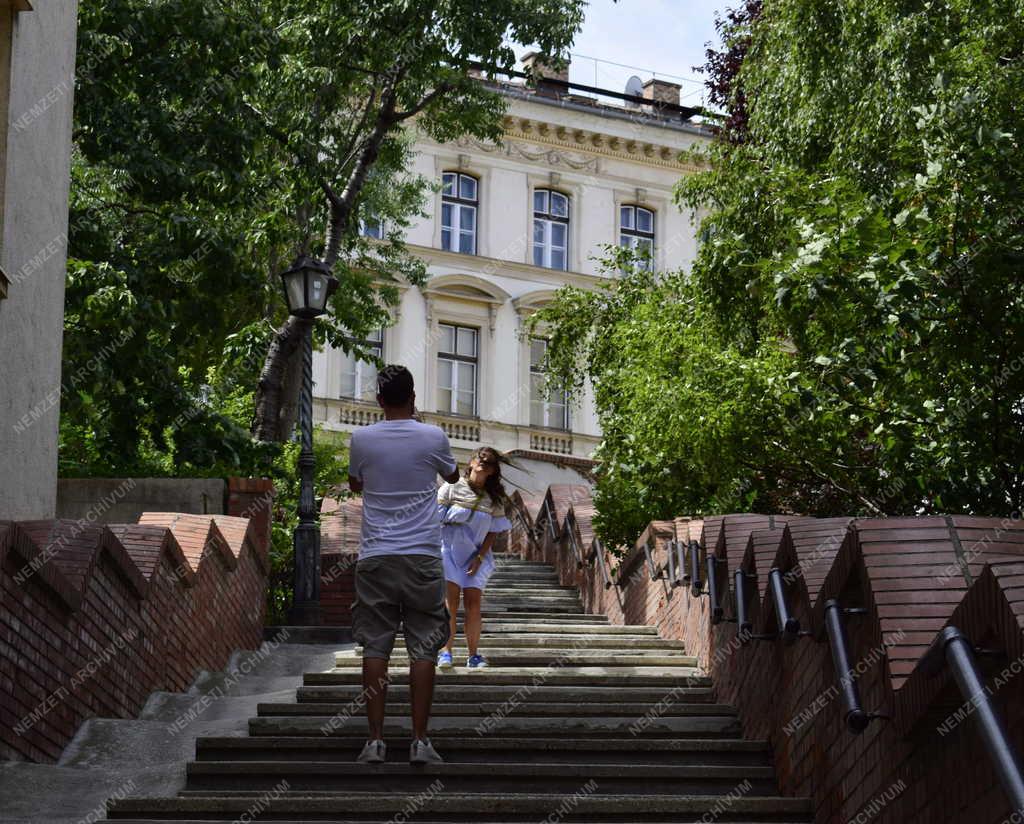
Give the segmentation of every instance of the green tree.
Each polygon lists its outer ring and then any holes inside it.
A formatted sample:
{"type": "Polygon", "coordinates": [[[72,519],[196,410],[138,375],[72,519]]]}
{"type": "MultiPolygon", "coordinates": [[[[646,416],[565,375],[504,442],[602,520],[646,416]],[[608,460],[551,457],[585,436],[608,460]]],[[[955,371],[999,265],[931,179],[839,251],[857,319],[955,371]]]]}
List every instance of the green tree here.
{"type": "Polygon", "coordinates": [[[328,316],[315,325],[317,340],[351,350],[350,342],[385,324],[400,283],[422,283],[424,266],[406,250],[401,236],[435,182],[411,174],[411,145],[418,134],[444,142],[463,134],[495,139],[501,133],[502,97],[468,74],[474,60],[495,71],[514,66],[513,40],[561,53],[581,23],[582,0],[537,4],[523,0],[477,3],[214,0],[85,0],[81,3],[64,373],[79,376],[65,385],[62,464],[68,473],[137,471],[157,461],[181,473],[236,457],[242,467],[268,454],[233,420],[211,403],[211,378],[261,390],[252,428],[260,441],[282,441],[292,433],[297,397],[294,321],[288,318],[277,275],[299,253],[323,255],[341,282],[328,316]],[[360,235],[357,216],[382,218],[389,230],[383,243],[360,235]],[[109,351],[128,329],[131,342],[109,351]]]}
{"type": "Polygon", "coordinates": [[[698,157],[708,170],[680,181],[679,203],[702,210],[701,247],[692,271],[651,280],[628,276],[597,300],[567,295],[544,319],[576,329],[576,339],[596,320],[582,349],[563,339],[565,352],[551,351],[562,374],[589,375],[595,386],[605,437],[599,494],[606,503],[606,528],[679,513],[744,509],[832,514],[955,511],[1010,515],[1024,504],[1024,299],[1020,284],[1024,249],[1024,116],[1018,100],[1024,77],[1024,19],[1019,2],[839,3],[775,0],[750,24],[750,43],[738,74],[748,118],[743,140],[718,140],[698,157]],[[634,307],[606,322],[605,307],[634,307]],[[634,500],[640,513],[623,511],[634,500]]]}

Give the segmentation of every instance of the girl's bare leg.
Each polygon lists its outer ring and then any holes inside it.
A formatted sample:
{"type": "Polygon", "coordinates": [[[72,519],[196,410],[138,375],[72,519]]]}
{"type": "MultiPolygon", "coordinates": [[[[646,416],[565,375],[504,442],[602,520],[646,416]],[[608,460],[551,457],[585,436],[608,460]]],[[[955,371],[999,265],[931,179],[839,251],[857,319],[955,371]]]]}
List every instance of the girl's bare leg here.
{"type": "Polygon", "coordinates": [[[450,614],[450,635],[446,646],[447,652],[452,653],[455,640],[457,624],[457,612],[459,604],[461,589],[458,584],[449,581],[445,583],[447,586],[446,595],[447,607],[450,614]]]}
{"type": "Polygon", "coordinates": [[[477,654],[482,628],[481,606],[482,598],[482,590],[478,588],[465,588],[463,594],[465,609],[465,629],[468,651],[470,656],[477,654]]]}

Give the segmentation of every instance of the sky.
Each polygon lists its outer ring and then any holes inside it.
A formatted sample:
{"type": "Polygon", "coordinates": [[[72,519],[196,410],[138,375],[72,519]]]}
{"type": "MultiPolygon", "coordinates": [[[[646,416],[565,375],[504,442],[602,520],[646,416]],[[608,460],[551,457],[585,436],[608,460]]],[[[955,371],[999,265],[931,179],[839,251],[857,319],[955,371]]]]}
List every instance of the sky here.
{"type": "Polygon", "coordinates": [[[681,84],[684,105],[702,103],[703,83],[692,67],[704,64],[705,42],[718,43],[714,25],[715,13],[736,3],[725,0],[591,0],[582,29],[572,49],[570,81],[622,91],[629,76],[635,74],[644,80],[657,75],[681,84]],[[596,58],[636,68],[624,68],[584,58],[596,58]],[[669,75],[680,75],[684,80],[669,75]]]}

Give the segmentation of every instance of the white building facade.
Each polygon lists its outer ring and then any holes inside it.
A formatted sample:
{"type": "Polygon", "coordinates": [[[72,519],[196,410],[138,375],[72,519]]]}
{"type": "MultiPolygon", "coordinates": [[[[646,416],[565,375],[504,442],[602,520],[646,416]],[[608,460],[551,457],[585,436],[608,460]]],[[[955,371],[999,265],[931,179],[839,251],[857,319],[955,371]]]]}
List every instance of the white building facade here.
{"type": "MultiPolygon", "coordinates": [[[[427,211],[431,214],[410,227],[406,243],[426,263],[429,280],[423,287],[406,287],[389,326],[372,343],[384,362],[405,364],[415,377],[418,407],[425,419],[444,428],[460,461],[479,445],[489,445],[525,459],[585,468],[601,436],[589,388],[571,409],[559,393],[545,395],[543,378],[537,367],[546,341],[526,336],[525,320],[566,284],[592,290],[613,274],[601,271],[598,261],[607,245],[627,245],[649,249],[656,269],[688,268],[696,253],[696,229],[691,217],[673,204],[673,186],[692,168],[680,159],[681,152],[710,137],[705,129],[686,121],[678,106],[679,86],[655,80],[644,85],[644,96],[670,104],[660,107],[630,101],[616,106],[571,93],[565,79],[551,75],[557,82],[530,89],[512,82],[500,85],[509,102],[501,145],[464,138],[449,144],[419,141],[414,171],[442,184],[427,211]]],[[[324,429],[345,433],[382,417],[374,400],[375,368],[330,347],[314,356],[314,419],[324,429]]]]}

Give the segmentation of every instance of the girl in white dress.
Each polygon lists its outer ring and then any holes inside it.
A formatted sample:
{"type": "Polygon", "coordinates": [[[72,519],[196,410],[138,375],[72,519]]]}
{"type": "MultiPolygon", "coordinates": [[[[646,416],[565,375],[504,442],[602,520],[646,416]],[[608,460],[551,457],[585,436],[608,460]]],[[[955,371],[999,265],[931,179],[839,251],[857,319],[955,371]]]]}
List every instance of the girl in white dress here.
{"type": "Polygon", "coordinates": [[[505,515],[506,494],[501,481],[501,456],[494,448],[484,447],[474,452],[462,477],[455,483],[445,483],[438,491],[438,509],[441,521],[442,554],[447,587],[447,604],[451,617],[451,631],[447,646],[438,656],[438,664],[443,670],[453,666],[452,653],[456,629],[456,617],[461,593],[465,611],[464,620],[468,656],[467,665],[472,670],[488,666],[478,649],[482,626],[481,609],[482,593],[495,567],[491,549],[496,535],[511,529],[511,524],[505,515]]]}

